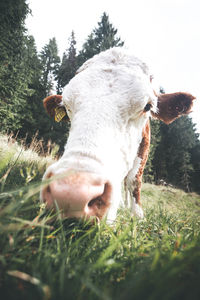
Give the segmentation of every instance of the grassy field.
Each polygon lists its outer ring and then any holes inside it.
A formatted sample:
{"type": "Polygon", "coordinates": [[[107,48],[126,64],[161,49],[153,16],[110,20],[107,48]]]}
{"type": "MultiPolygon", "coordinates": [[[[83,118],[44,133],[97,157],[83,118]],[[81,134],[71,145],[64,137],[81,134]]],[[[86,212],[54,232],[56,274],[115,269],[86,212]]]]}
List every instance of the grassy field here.
{"type": "Polygon", "coordinates": [[[5,137],[1,137],[0,144],[0,180],[1,185],[0,206],[0,299],[35,299],[39,300],[58,299],[92,299],[114,299],[118,300],[131,299],[200,299],[200,196],[195,194],[187,194],[182,191],[167,187],[143,184],[142,199],[146,219],[140,220],[131,218],[129,212],[123,209],[120,210],[115,224],[108,226],[104,221],[99,225],[91,226],[85,222],[74,220],[63,220],[59,219],[59,213],[45,212],[39,201],[39,186],[38,182],[47,164],[51,163],[52,158],[41,158],[31,150],[27,152],[12,141],[8,143],[5,137]]]}

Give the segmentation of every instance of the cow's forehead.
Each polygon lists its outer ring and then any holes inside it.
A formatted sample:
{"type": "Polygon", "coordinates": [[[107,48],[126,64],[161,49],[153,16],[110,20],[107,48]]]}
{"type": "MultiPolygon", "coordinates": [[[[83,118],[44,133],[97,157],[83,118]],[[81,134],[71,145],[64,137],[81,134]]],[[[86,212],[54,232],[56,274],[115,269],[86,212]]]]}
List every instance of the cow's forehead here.
{"type": "Polygon", "coordinates": [[[113,48],[103,52],[99,55],[99,54],[90,59],[86,62],[78,69],[77,74],[85,70],[90,67],[103,66],[111,67],[118,66],[126,67],[131,69],[135,67],[140,67],[144,73],[148,75],[149,74],[149,70],[148,66],[144,62],[133,55],[127,50],[126,50],[119,48],[113,48]]]}
{"type": "Polygon", "coordinates": [[[73,111],[74,107],[84,103],[88,106],[90,102],[99,106],[99,99],[103,99],[122,108],[132,109],[135,111],[141,110],[149,100],[150,97],[152,101],[156,101],[153,92],[148,68],[146,64],[134,56],[130,55],[118,48],[116,48],[104,52],[87,61],[78,71],[76,75],[65,88],[63,94],[63,102],[73,111]]]}

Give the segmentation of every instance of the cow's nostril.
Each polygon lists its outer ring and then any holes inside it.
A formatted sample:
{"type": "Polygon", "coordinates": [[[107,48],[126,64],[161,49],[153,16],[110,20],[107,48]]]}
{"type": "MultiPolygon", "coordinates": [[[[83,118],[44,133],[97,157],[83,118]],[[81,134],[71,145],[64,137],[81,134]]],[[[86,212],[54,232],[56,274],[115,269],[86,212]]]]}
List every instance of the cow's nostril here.
{"type": "Polygon", "coordinates": [[[102,199],[100,195],[99,197],[95,197],[97,198],[91,200],[88,204],[88,207],[92,207],[95,206],[99,209],[101,209],[103,205],[104,207],[106,205],[104,201],[102,199]]]}
{"type": "Polygon", "coordinates": [[[110,200],[111,188],[110,184],[106,183],[104,187],[104,190],[102,194],[94,198],[88,202],[86,207],[85,209],[86,215],[93,217],[96,217],[100,219],[104,216],[110,205],[110,200]]]}
{"type": "Polygon", "coordinates": [[[50,185],[48,185],[46,189],[47,192],[50,193],[51,193],[50,185]]]}
{"type": "Polygon", "coordinates": [[[53,203],[53,198],[51,194],[51,190],[50,185],[49,185],[45,187],[42,191],[41,195],[42,201],[46,203],[48,208],[52,207],[52,206],[54,202],[53,203]]]}

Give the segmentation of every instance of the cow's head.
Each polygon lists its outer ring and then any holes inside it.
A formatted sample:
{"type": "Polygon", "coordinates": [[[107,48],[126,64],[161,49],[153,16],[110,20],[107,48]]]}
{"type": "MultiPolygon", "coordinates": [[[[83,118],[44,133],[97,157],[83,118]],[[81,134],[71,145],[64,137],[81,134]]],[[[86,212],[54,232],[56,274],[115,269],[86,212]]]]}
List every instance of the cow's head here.
{"type": "Polygon", "coordinates": [[[54,207],[56,201],[64,216],[71,217],[95,217],[100,219],[107,214],[109,219],[114,219],[121,197],[121,183],[130,170],[134,168],[134,162],[137,157],[138,150],[142,137],[142,131],[151,114],[168,124],[181,115],[190,111],[194,97],[185,93],[180,93],[156,96],[153,90],[147,66],[135,57],[127,54],[121,49],[111,49],[96,56],[87,62],[80,68],[78,73],[65,88],[62,96],[50,96],[44,100],[44,105],[48,113],[58,121],[69,117],[71,124],[69,136],[62,158],[48,168],[43,178],[53,180],[41,190],[41,199],[46,202],[48,207],[54,207]]]}

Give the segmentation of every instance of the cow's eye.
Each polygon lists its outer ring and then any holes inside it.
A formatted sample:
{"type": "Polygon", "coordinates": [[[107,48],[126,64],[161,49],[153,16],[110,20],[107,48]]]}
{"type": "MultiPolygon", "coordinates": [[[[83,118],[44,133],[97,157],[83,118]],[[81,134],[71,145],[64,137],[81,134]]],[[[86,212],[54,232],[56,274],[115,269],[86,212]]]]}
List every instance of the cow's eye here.
{"type": "Polygon", "coordinates": [[[151,103],[147,103],[144,109],[144,112],[146,112],[150,111],[151,107],[152,109],[152,104],[151,103]]]}

